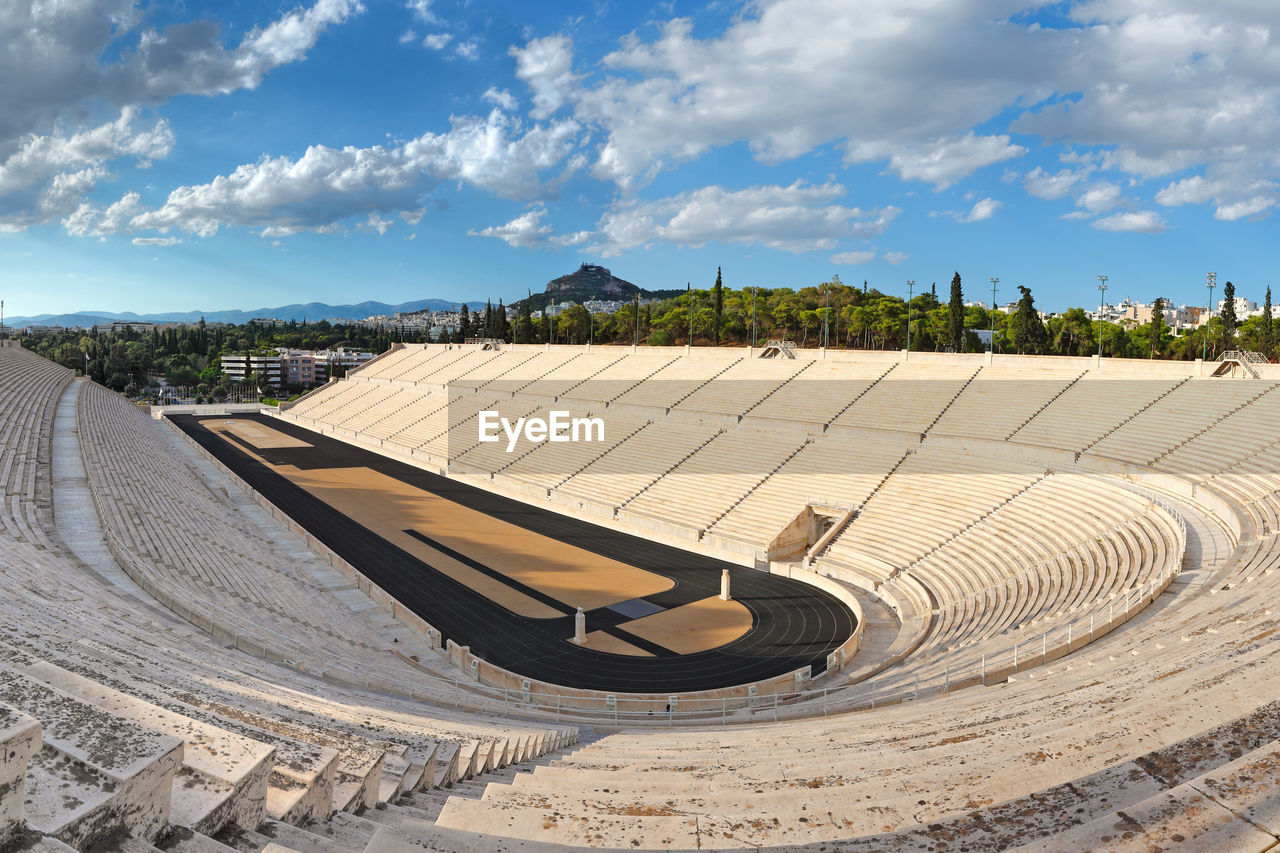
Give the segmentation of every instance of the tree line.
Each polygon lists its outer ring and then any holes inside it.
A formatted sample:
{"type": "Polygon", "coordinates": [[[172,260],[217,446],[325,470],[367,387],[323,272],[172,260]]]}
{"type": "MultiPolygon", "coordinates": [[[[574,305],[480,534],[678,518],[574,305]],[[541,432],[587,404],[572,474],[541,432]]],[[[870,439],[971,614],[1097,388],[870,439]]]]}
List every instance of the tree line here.
{"type": "MultiPolygon", "coordinates": [[[[222,354],[274,354],[275,346],[318,351],[343,347],[380,353],[387,351],[394,342],[421,343],[427,338],[400,327],[374,327],[328,322],[252,322],[241,325],[209,325],[203,320],[196,324],[143,331],[127,328],[106,332],[88,331],[47,332],[23,336],[22,345],[57,363],[76,370],[108,388],[135,396],[150,385],[152,377],[163,376],[169,385],[193,387],[213,396],[226,388],[226,379],[219,368],[222,354]]],[[[301,391],[301,386],[287,388],[291,392],[301,391]]]]}
{"type": "Polygon", "coordinates": [[[468,314],[464,308],[462,326],[446,339],[493,338],[518,343],[535,343],[741,346],[773,339],[791,340],[801,347],[827,346],[842,349],[906,349],[910,319],[910,347],[912,351],[981,352],[991,346],[996,352],[1043,355],[1087,356],[1101,352],[1106,357],[1175,359],[1215,358],[1229,349],[1260,351],[1270,360],[1276,356],[1278,335],[1271,319],[1271,294],[1268,286],[1263,314],[1240,322],[1234,311],[1235,286],[1229,281],[1224,288],[1225,309],[1205,324],[1175,336],[1164,318],[1165,299],[1154,299],[1150,321],[1097,322],[1078,306],[1046,320],[1039,316],[1030,287],[1018,286],[1019,299],[1012,311],[965,304],[962,276],[954,273],[945,304],[938,299],[936,283],[909,301],[863,283],[859,286],[844,283],[836,275],[830,281],[802,288],[726,287],[719,268],[713,285],[705,289],[690,288],[682,295],[657,301],[633,302],[611,314],[591,312],[577,304],[555,315],[531,311],[524,300],[510,319],[501,302],[468,314]]]}
{"type": "Polygon", "coordinates": [[[978,331],[988,332],[995,352],[1046,355],[1173,359],[1216,358],[1227,350],[1245,349],[1276,358],[1280,335],[1271,318],[1271,288],[1266,288],[1263,314],[1240,321],[1234,309],[1235,285],[1228,281],[1223,289],[1224,309],[1203,325],[1175,336],[1163,318],[1164,299],[1154,299],[1149,322],[1098,323],[1077,307],[1045,320],[1039,316],[1031,289],[1020,285],[1017,306],[1010,312],[966,303],[961,275],[954,273],[945,304],[938,299],[936,283],[908,301],[868,285],[848,285],[835,276],[829,281],[801,288],[727,287],[718,268],[714,285],[660,300],[628,303],[613,313],[592,313],[579,304],[553,315],[544,310],[534,313],[524,299],[511,318],[501,301],[474,312],[462,307],[459,325],[435,337],[401,327],[318,322],[252,322],[241,325],[196,324],[142,332],[126,328],[105,333],[72,331],[23,336],[23,345],[114,390],[135,393],[161,374],[169,384],[198,387],[205,393],[215,393],[227,383],[219,368],[222,354],[270,354],[274,347],[321,350],[345,347],[383,353],[394,343],[461,342],[474,337],[521,343],[730,346],[761,345],[772,339],[790,340],[802,347],[897,350],[907,347],[909,319],[912,351],[983,352],[989,347],[978,331]]]}

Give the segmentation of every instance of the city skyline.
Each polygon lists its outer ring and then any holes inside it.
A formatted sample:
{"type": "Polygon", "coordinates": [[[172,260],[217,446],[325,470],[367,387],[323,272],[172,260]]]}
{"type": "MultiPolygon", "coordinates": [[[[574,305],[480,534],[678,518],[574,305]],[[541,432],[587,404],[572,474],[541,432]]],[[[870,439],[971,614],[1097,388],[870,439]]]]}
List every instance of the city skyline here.
{"type": "Polygon", "coordinates": [[[1024,283],[1044,310],[1097,306],[1096,275],[1109,275],[1108,300],[1204,305],[1207,270],[1259,303],[1268,284],[1280,163],[1269,144],[1280,124],[1280,78],[1274,73],[1280,10],[1263,3],[1238,3],[1223,11],[1182,0],[1153,8],[1136,0],[866,3],[777,2],[636,8],[618,4],[378,3],[332,0],[228,10],[218,3],[142,9],[122,0],[84,0],[60,11],[25,7],[2,25],[4,76],[30,82],[0,94],[0,253],[6,314],[247,309],[298,302],[517,299],[589,259],[646,288],[708,287],[720,266],[730,287],[805,287],[838,276],[904,297],[907,279],[944,288],[958,268],[970,300],[990,299],[989,276],[1001,278],[997,303],[1012,301],[1024,283]]]}

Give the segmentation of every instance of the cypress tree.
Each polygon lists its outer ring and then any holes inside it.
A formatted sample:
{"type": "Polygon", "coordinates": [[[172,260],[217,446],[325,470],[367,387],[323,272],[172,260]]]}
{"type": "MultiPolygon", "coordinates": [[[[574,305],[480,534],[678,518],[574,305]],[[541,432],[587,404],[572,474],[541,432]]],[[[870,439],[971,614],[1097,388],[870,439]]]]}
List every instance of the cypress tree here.
{"type": "Polygon", "coordinates": [[[503,340],[509,342],[512,340],[511,328],[502,299],[500,298],[498,309],[498,332],[497,336],[503,340]]]}
{"type": "Polygon", "coordinates": [[[1273,335],[1272,304],[1271,287],[1267,286],[1265,294],[1264,308],[1260,326],[1259,341],[1262,353],[1268,360],[1272,358],[1274,348],[1273,335]]]}
{"type": "Polygon", "coordinates": [[[713,311],[714,317],[713,340],[716,345],[720,344],[720,339],[724,299],[721,269],[718,265],[717,270],[717,275],[713,289],[713,311]]]}
{"type": "Polygon", "coordinates": [[[962,350],[963,344],[964,320],[964,310],[961,277],[957,270],[952,277],[948,310],[948,326],[951,350],[958,353],[962,350]]]}
{"type": "Polygon", "coordinates": [[[456,339],[458,343],[463,343],[468,335],[470,328],[470,316],[468,306],[463,302],[460,312],[459,325],[456,339]]]}
{"type": "Polygon", "coordinates": [[[1033,297],[1029,288],[1019,285],[1021,296],[1015,313],[1008,321],[1012,328],[1013,343],[1019,354],[1038,354],[1042,352],[1047,338],[1047,331],[1034,306],[1033,297]]]}
{"type": "Polygon", "coordinates": [[[531,296],[531,291],[528,296],[523,302],[521,310],[520,337],[520,342],[527,344],[532,342],[532,335],[531,296]]]}
{"type": "Polygon", "coordinates": [[[1150,344],[1150,358],[1154,358],[1163,352],[1164,340],[1167,333],[1167,326],[1164,318],[1165,300],[1158,296],[1151,305],[1152,314],[1148,326],[1148,336],[1150,344]]]}
{"type": "Polygon", "coordinates": [[[1234,338],[1238,320],[1235,309],[1235,285],[1229,280],[1223,288],[1224,305],[1221,314],[1221,344],[1223,352],[1234,348],[1234,338]]]}

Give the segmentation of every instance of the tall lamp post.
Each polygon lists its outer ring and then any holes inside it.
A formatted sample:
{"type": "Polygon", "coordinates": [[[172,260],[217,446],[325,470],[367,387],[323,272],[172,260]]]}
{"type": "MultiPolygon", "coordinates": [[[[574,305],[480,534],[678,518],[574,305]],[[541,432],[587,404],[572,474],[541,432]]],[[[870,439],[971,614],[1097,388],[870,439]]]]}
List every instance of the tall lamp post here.
{"type": "Polygon", "coordinates": [[[915,280],[907,280],[908,293],[907,308],[907,331],[906,350],[907,354],[906,358],[909,358],[911,334],[912,308],[912,304],[913,291],[915,284],[915,280]]]}
{"type": "Polygon", "coordinates": [[[1208,272],[1206,275],[1206,285],[1209,291],[1209,301],[1208,305],[1209,313],[1209,317],[1205,324],[1205,329],[1202,344],[1202,361],[1207,360],[1207,344],[1210,328],[1209,324],[1213,316],[1213,291],[1216,285],[1216,272],[1208,272]]]}
{"type": "Polygon", "coordinates": [[[1099,327],[1098,338],[1099,348],[1098,355],[1100,359],[1103,354],[1103,314],[1105,303],[1105,293],[1107,289],[1107,284],[1108,276],[1101,274],[1097,277],[1100,283],[1098,286],[1100,293],[1099,316],[1099,327]]]}
{"type": "Polygon", "coordinates": [[[994,354],[994,330],[996,303],[995,304],[997,290],[997,286],[999,282],[999,277],[992,277],[988,280],[992,283],[992,295],[990,315],[990,328],[991,326],[989,345],[989,352],[994,354]]]}

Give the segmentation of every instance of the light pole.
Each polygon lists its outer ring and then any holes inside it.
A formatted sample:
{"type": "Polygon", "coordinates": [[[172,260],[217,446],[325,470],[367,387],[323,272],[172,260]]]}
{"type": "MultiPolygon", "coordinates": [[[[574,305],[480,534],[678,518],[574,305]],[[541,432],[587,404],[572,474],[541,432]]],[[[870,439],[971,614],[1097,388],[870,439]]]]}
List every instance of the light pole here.
{"type": "Polygon", "coordinates": [[[1098,286],[1100,293],[1098,342],[1099,346],[1098,356],[1101,358],[1103,354],[1103,314],[1105,303],[1105,293],[1107,289],[1107,284],[1108,276],[1099,274],[1097,277],[1100,283],[1098,286]]]}
{"type": "Polygon", "coordinates": [[[1216,272],[1208,272],[1206,275],[1206,285],[1209,291],[1209,318],[1206,320],[1204,333],[1202,341],[1202,361],[1207,360],[1207,344],[1210,328],[1209,324],[1213,315],[1213,291],[1216,285],[1216,272]]]}
{"type": "Polygon", "coordinates": [[[999,277],[992,277],[988,280],[992,283],[992,295],[990,317],[990,324],[991,328],[989,346],[989,352],[994,354],[994,335],[995,311],[997,287],[999,281],[999,277]]]}
{"type": "Polygon", "coordinates": [[[915,280],[907,280],[908,293],[907,308],[907,337],[906,346],[907,358],[909,358],[910,346],[912,313],[911,306],[913,291],[915,284],[915,280]]]}

